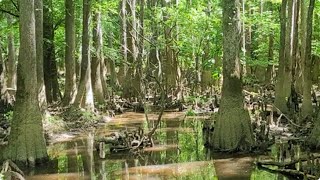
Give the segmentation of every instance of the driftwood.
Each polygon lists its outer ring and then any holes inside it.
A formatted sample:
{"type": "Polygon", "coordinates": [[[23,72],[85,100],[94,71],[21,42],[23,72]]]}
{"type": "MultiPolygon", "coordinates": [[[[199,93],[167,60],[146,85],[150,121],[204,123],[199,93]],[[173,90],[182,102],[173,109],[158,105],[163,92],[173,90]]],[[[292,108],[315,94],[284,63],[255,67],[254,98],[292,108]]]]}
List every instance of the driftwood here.
{"type": "Polygon", "coordinates": [[[104,158],[106,148],[109,148],[110,152],[110,153],[114,153],[124,151],[129,151],[133,152],[139,149],[142,149],[146,147],[152,147],[153,143],[152,138],[150,138],[148,134],[144,134],[143,130],[139,127],[137,131],[133,131],[131,132],[127,131],[121,132],[116,132],[106,137],[98,138],[100,139],[95,140],[95,146],[100,155],[101,158],[104,158]]]}
{"type": "Polygon", "coordinates": [[[279,173],[290,176],[295,177],[299,177],[301,179],[307,178],[309,180],[317,180],[318,178],[316,176],[308,174],[305,173],[297,170],[289,169],[271,169],[263,166],[259,166],[259,168],[270,172],[273,173],[279,173]]]}
{"type": "Polygon", "coordinates": [[[289,162],[278,162],[267,160],[261,161],[257,161],[256,163],[258,167],[263,169],[275,173],[273,172],[281,173],[285,175],[293,176],[294,177],[298,177],[302,179],[307,179],[314,180],[319,178],[320,174],[319,160],[315,160],[320,158],[320,155],[312,155],[308,154],[303,156],[299,158],[294,159],[289,162]],[[299,163],[301,171],[294,168],[296,163],[299,163]],[[279,169],[270,168],[267,166],[277,166],[279,169]],[[302,162],[304,162],[307,161],[307,164],[302,165],[302,162]]]}
{"type": "Polygon", "coordinates": [[[24,173],[20,170],[18,166],[10,160],[6,160],[3,164],[0,173],[4,175],[5,179],[11,179],[13,177],[16,179],[21,180],[25,180],[24,175],[24,173]]]}
{"type": "Polygon", "coordinates": [[[320,155],[316,155],[312,156],[311,157],[306,155],[307,156],[303,156],[299,158],[291,160],[290,162],[278,162],[270,160],[258,161],[256,163],[258,166],[267,165],[282,167],[288,167],[300,162],[311,160],[317,159],[320,158],[320,155]]]}

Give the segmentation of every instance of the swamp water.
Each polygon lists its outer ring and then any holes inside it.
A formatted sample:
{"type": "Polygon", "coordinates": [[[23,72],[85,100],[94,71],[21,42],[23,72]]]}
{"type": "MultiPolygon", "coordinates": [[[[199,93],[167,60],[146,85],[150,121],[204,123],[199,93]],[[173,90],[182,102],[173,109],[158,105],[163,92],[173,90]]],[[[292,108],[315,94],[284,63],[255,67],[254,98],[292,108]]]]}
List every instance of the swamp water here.
{"type": "MultiPolygon", "coordinates": [[[[204,142],[202,130],[202,123],[207,117],[189,117],[185,118],[183,113],[170,112],[163,115],[161,126],[156,132],[154,136],[155,147],[145,148],[144,151],[134,155],[127,153],[108,154],[105,159],[99,158],[99,154],[93,146],[94,136],[100,137],[122,130],[136,129],[139,127],[145,128],[148,126],[143,114],[135,113],[127,113],[117,116],[109,122],[100,126],[94,133],[78,135],[70,139],[66,136],[66,140],[53,143],[48,146],[48,153],[51,159],[49,163],[40,167],[33,169],[26,173],[26,179],[35,180],[64,180],[83,179],[112,180],[117,179],[138,180],[143,179],[156,180],[161,179],[165,180],[169,179],[212,180],[281,180],[286,178],[281,175],[267,172],[256,168],[254,164],[256,157],[227,155],[223,154],[214,154],[209,151],[203,146],[204,142]]],[[[152,126],[157,118],[157,115],[149,115],[149,121],[152,126]]]]}

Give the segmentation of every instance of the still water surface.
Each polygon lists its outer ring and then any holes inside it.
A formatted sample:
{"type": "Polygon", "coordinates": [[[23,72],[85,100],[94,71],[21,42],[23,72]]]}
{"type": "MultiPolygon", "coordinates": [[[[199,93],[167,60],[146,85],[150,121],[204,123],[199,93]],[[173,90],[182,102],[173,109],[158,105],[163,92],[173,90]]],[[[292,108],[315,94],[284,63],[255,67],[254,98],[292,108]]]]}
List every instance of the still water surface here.
{"type": "MultiPolygon", "coordinates": [[[[257,169],[254,165],[254,160],[259,157],[239,156],[212,153],[203,146],[204,142],[202,131],[202,123],[207,117],[191,117],[185,118],[183,113],[170,112],[164,114],[160,129],[157,130],[154,138],[155,146],[151,148],[147,148],[138,155],[130,155],[126,153],[109,154],[105,159],[101,159],[93,146],[94,137],[104,136],[116,131],[135,129],[139,127],[147,129],[148,125],[143,114],[135,113],[127,113],[117,116],[108,123],[101,126],[93,133],[79,135],[74,138],[67,140],[53,143],[48,146],[48,150],[51,160],[47,165],[33,169],[26,174],[28,180],[66,180],[81,179],[114,180],[120,179],[135,180],[145,179],[152,180],[182,179],[199,180],[280,180],[287,179],[280,175],[271,173],[257,169]]],[[[150,115],[148,119],[152,127],[157,115],[150,115]]]]}

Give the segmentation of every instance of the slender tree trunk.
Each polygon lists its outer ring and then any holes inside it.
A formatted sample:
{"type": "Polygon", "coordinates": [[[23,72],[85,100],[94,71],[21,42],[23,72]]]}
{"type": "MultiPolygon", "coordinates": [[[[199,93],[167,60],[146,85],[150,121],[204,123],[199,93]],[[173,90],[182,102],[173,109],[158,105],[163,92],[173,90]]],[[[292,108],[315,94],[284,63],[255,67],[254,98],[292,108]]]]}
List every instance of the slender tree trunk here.
{"type": "MultiPolygon", "coordinates": [[[[109,66],[109,72],[108,72],[110,75],[110,80],[112,88],[117,89],[119,86],[119,84],[116,72],[116,68],[115,61],[113,59],[109,58],[107,58],[106,61],[106,65],[109,66]]],[[[111,48],[112,48],[112,35],[113,34],[109,33],[108,40],[108,47],[111,48]]],[[[105,94],[107,93],[106,91],[105,94]]]]}
{"type": "Polygon", "coordinates": [[[266,84],[270,84],[272,82],[273,68],[273,64],[272,66],[274,55],[273,56],[274,46],[274,34],[272,31],[269,35],[269,40],[268,57],[268,64],[266,73],[265,78],[265,82],[266,84]]]}
{"type": "Polygon", "coordinates": [[[0,100],[4,98],[4,96],[3,98],[6,88],[6,77],[5,79],[6,71],[6,67],[3,59],[2,52],[2,45],[0,41],[0,100]]]}
{"type": "Polygon", "coordinates": [[[103,40],[101,22],[101,16],[100,7],[95,13],[93,19],[94,28],[93,29],[93,44],[94,52],[92,56],[91,73],[92,85],[95,98],[99,104],[104,104],[104,93],[102,85],[102,83],[103,75],[101,78],[101,70],[104,70],[100,67],[103,66],[102,62],[104,62],[103,59],[103,40]]]}
{"type": "Polygon", "coordinates": [[[43,1],[41,0],[36,0],[34,1],[35,9],[35,14],[36,32],[36,48],[37,68],[37,76],[38,90],[38,94],[39,106],[43,112],[46,108],[47,104],[46,100],[45,87],[44,80],[43,61],[43,40],[44,42],[43,35],[43,1]]]}
{"type": "Polygon", "coordinates": [[[52,103],[53,101],[57,101],[59,98],[60,94],[58,82],[58,75],[55,57],[54,33],[54,28],[52,10],[53,5],[52,4],[52,0],[44,0],[43,13],[43,34],[44,42],[43,46],[44,52],[43,54],[44,58],[44,78],[46,94],[46,98],[48,103],[52,103]]]}
{"type": "Polygon", "coordinates": [[[137,49],[138,47],[137,54],[137,63],[135,77],[136,87],[135,87],[137,90],[137,95],[139,98],[139,102],[142,102],[145,98],[145,92],[141,90],[143,89],[142,86],[143,69],[144,51],[144,16],[145,0],[139,0],[139,5],[140,9],[139,16],[139,25],[137,25],[137,27],[139,30],[139,32],[140,36],[137,35],[138,43],[137,49]]]}
{"type": "Polygon", "coordinates": [[[139,92],[141,91],[140,86],[140,80],[136,80],[136,67],[138,51],[137,50],[137,32],[136,7],[136,0],[130,0],[128,1],[127,2],[127,31],[126,29],[127,35],[127,45],[128,51],[127,58],[128,66],[129,66],[126,74],[126,78],[125,83],[123,86],[123,93],[125,98],[136,97],[137,97],[139,92]]]}
{"type": "Polygon", "coordinates": [[[83,0],[83,20],[82,41],[82,55],[81,68],[80,81],[78,87],[78,92],[74,103],[76,106],[80,106],[84,107],[89,110],[93,110],[94,108],[94,103],[92,87],[91,80],[90,49],[90,34],[89,30],[90,26],[91,12],[91,0],[83,0]]]}
{"type": "Polygon", "coordinates": [[[307,14],[306,24],[305,53],[304,61],[303,76],[303,97],[302,110],[302,114],[304,117],[312,114],[313,110],[311,99],[311,89],[312,85],[311,72],[311,64],[312,59],[311,48],[312,39],[313,19],[313,15],[315,0],[310,0],[310,2],[307,14]]]}
{"type": "Polygon", "coordinates": [[[121,46],[122,58],[122,62],[120,65],[118,75],[118,79],[121,86],[125,85],[124,84],[125,79],[127,71],[127,64],[126,66],[127,60],[128,51],[127,46],[127,20],[126,1],[128,0],[122,0],[120,1],[121,17],[121,29],[122,27],[121,36],[121,46]]]}
{"type": "Polygon", "coordinates": [[[34,0],[25,0],[20,2],[19,6],[20,8],[20,44],[17,80],[17,92],[11,127],[11,131],[4,156],[6,158],[18,162],[23,162],[24,164],[33,165],[40,160],[47,158],[47,154],[45,141],[43,133],[42,120],[42,116],[38,104],[38,94],[37,81],[37,70],[36,47],[35,16],[34,9],[34,0]]]}
{"type": "Polygon", "coordinates": [[[223,82],[221,103],[218,114],[212,141],[210,144],[214,149],[225,151],[247,150],[250,149],[254,142],[250,119],[248,111],[244,107],[244,101],[242,91],[241,69],[240,60],[240,40],[241,36],[240,23],[240,4],[239,0],[222,0],[223,18],[223,49],[224,54],[223,59],[223,82]]]}
{"type": "Polygon", "coordinates": [[[247,72],[246,57],[246,34],[245,19],[244,21],[245,17],[245,4],[246,0],[241,0],[242,8],[242,18],[244,19],[241,19],[242,27],[241,25],[242,29],[242,47],[241,49],[242,51],[245,64],[243,64],[243,74],[245,77],[247,72]]]}
{"type": "Polygon", "coordinates": [[[286,101],[286,97],[290,96],[284,90],[283,84],[284,86],[285,76],[285,60],[286,62],[285,56],[286,36],[287,36],[286,31],[286,16],[287,0],[283,0],[282,2],[280,16],[280,23],[281,27],[280,32],[280,41],[279,60],[279,66],[277,74],[277,80],[275,92],[276,95],[275,100],[275,106],[281,110],[282,112],[286,112],[287,110],[286,101]]]}
{"type": "Polygon", "coordinates": [[[63,101],[63,105],[66,106],[73,103],[74,101],[77,89],[76,84],[76,64],[75,55],[76,51],[75,38],[75,9],[74,0],[65,0],[65,36],[66,40],[65,53],[65,88],[63,101]]]}
{"type": "MultiPolygon", "coordinates": [[[[14,35],[12,30],[9,30],[7,38],[8,40],[8,57],[7,74],[7,88],[17,89],[16,88],[16,60],[15,56],[14,39],[14,35]]],[[[10,29],[12,29],[13,24],[13,20],[11,15],[7,17],[7,22],[10,29]]]]}
{"type": "MultiPolygon", "coordinates": [[[[176,86],[177,72],[177,64],[175,56],[175,52],[173,48],[173,43],[172,38],[173,40],[173,34],[170,25],[165,25],[164,26],[165,48],[165,58],[163,63],[163,67],[164,79],[167,93],[168,93],[173,90],[176,86]]],[[[163,20],[165,23],[168,22],[169,16],[169,15],[164,9],[163,16],[163,20]]],[[[162,6],[165,7],[170,7],[170,3],[165,0],[162,0],[162,6]]]]}
{"type": "MultiPolygon", "coordinates": [[[[299,38],[298,40],[299,36],[299,22],[300,4],[300,0],[295,0],[294,6],[293,21],[293,27],[292,34],[293,32],[292,38],[293,36],[292,43],[292,81],[293,85],[296,85],[296,76],[298,65],[298,60],[299,52],[298,54],[299,38]]],[[[296,90],[296,87],[295,88],[296,90]]]]}

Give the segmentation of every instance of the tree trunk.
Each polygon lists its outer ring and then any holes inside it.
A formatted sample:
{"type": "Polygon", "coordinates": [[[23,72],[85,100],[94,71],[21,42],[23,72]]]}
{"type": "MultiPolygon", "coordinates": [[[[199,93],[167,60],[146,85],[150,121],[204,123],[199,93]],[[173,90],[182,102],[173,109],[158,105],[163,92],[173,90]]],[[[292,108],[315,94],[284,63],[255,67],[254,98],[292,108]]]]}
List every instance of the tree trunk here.
{"type": "Polygon", "coordinates": [[[44,55],[44,78],[46,94],[46,98],[48,103],[52,103],[54,101],[58,101],[60,94],[58,82],[58,75],[55,57],[54,35],[54,29],[53,18],[52,9],[53,5],[52,4],[52,0],[44,0],[43,17],[43,34],[44,42],[43,46],[44,52],[43,57],[44,55]]]}
{"type": "Polygon", "coordinates": [[[137,57],[138,54],[137,49],[137,34],[136,29],[137,31],[136,12],[136,0],[130,0],[128,1],[127,2],[127,30],[126,28],[127,36],[126,34],[127,40],[127,44],[128,52],[127,56],[128,68],[126,75],[126,79],[123,85],[123,93],[125,98],[136,97],[137,97],[139,92],[140,92],[140,80],[136,80],[136,74],[137,67],[136,69],[137,57]]]}
{"type": "Polygon", "coordinates": [[[37,68],[37,76],[38,90],[38,94],[39,106],[42,112],[46,109],[47,104],[46,100],[45,87],[44,80],[43,61],[43,40],[44,42],[43,35],[43,1],[41,0],[36,0],[34,1],[35,9],[35,14],[36,32],[36,48],[37,68]]]}
{"type": "Polygon", "coordinates": [[[138,53],[136,70],[136,74],[135,79],[136,85],[137,91],[138,89],[137,95],[139,95],[140,99],[139,98],[140,103],[145,98],[145,94],[143,90],[142,92],[142,85],[143,69],[144,51],[144,16],[145,0],[140,0],[140,2],[139,7],[140,5],[139,20],[140,24],[139,29],[140,36],[137,36],[139,40],[138,45],[138,53]]]}
{"type": "Polygon", "coordinates": [[[127,48],[127,20],[126,1],[128,0],[122,0],[120,1],[121,17],[121,29],[122,27],[121,36],[121,46],[122,58],[122,62],[120,65],[118,73],[118,79],[121,86],[123,86],[125,82],[124,83],[127,71],[127,64],[126,66],[127,60],[128,51],[127,48]]]}
{"type": "MultiPolygon", "coordinates": [[[[106,66],[109,66],[109,72],[108,72],[110,75],[110,84],[113,89],[117,89],[119,86],[119,84],[116,72],[116,68],[115,61],[112,59],[108,57],[106,60],[106,66]]],[[[110,33],[108,37],[108,47],[111,48],[112,48],[112,34],[110,33]]],[[[107,93],[106,91],[105,94],[107,93]]]]}
{"type": "MultiPolygon", "coordinates": [[[[173,38],[172,27],[170,27],[170,23],[168,23],[169,15],[166,11],[165,9],[163,13],[164,28],[165,48],[165,55],[164,59],[163,66],[164,79],[167,93],[168,93],[174,89],[172,88],[175,88],[177,84],[176,79],[177,81],[177,62],[175,56],[175,52],[173,48],[173,38]]],[[[170,3],[165,0],[162,0],[162,6],[165,7],[170,7],[170,3]]]]}
{"type": "Polygon", "coordinates": [[[92,87],[91,80],[91,75],[90,54],[90,34],[89,30],[90,26],[91,2],[91,0],[84,0],[83,3],[83,20],[82,41],[82,55],[81,68],[80,81],[78,87],[78,92],[74,103],[76,106],[80,106],[85,108],[89,110],[93,110],[94,108],[94,103],[92,87]]]}
{"type": "Polygon", "coordinates": [[[36,36],[35,25],[34,0],[25,0],[20,2],[20,44],[17,80],[17,91],[16,100],[11,127],[11,132],[4,156],[6,158],[18,162],[23,162],[24,164],[33,165],[40,160],[47,158],[47,154],[45,141],[43,133],[42,121],[42,117],[38,103],[38,93],[37,84],[36,36]]]}
{"type": "Polygon", "coordinates": [[[286,62],[285,56],[286,36],[286,16],[287,0],[283,0],[282,2],[280,16],[280,22],[281,26],[280,33],[280,41],[279,60],[279,65],[277,75],[277,81],[275,91],[276,96],[275,99],[275,106],[281,110],[282,112],[286,112],[287,110],[286,101],[286,97],[290,96],[284,90],[283,86],[285,79],[285,60],[286,62]]]}
{"type": "Polygon", "coordinates": [[[270,84],[272,83],[273,67],[273,58],[274,58],[273,56],[274,52],[273,54],[274,48],[274,35],[272,31],[269,35],[269,40],[268,57],[268,64],[266,73],[265,78],[265,82],[266,84],[270,84]]]}
{"type": "Polygon", "coordinates": [[[306,29],[306,36],[304,44],[305,46],[304,62],[303,75],[303,95],[302,112],[302,116],[304,117],[312,114],[313,110],[311,99],[311,89],[312,85],[311,72],[311,64],[312,58],[311,49],[312,37],[313,19],[313,15],[315,0],[310,0],[310,2],[307,14],[306,23],[304,28],[306,29]]]}
{"type": "Polygon", "coordinates": [[[7,19],[7,21],[8,25],[11,30],[8,31],[8,37],[7,35],[8,43],[8,57],[7,74],[7,88],[17,89],[16,88],[16,60],[15,56],[14,39],[14,35],[12,29],[13,24],[13,20],[11,15],[9,15],[7,19]]]}
{"type": "Polygon", "coordinates": [[[104,70],[100,67],[104,65],[102,63],[103,61],[103,40],[101,22],[101,16],[100,7],[95,13],[93,19],[93,25],[94,23],[93,32],[93,46],[94,52],[92,56],[91,73],[92,85],[95,98],[99,104],[104,104],[104,93],[102,85],[102,81],[103,75],[101,78],[101,70],[104,70]]]}
{"type": "MultiPolygon", "coordinates": [[[[299,55],[298,51],[299,43],[299,30],[299,22],[300,4],[300,0],[295,0],[294,3],[293,23],[292,40],[292,82],[295,87],[296,83],[296,76],[298,65],[298,59],[299,55]]],[[[295,89],[297,89],[296,86],[295,89]]]]}
{"type": "Polygon", "coordinates": [[[75,9],[74,0],[65,0],[65,37],[66,41],[65,52],[65,88],[63,101],[63,105],[66,106],[73,103],[74,101],[77,89],[76,84],[76,68],[75,63],[76,65],[75,55],[76,51],[75,38],[75,9]]]}
{"type": "Polygon", "coordinates": [[[4,98],[4,96],[3,98],[6,88],[6,80],[5,76],[6,71],[5,67],[6,67],[3,59],[2,52],[2,45],[0,41],[0,100],[4,98]]]}
{"type": "Polygon", "coordinates": [[[215,149],[225,151],[247,150],[254,144],[253,134],[248,111],[244,107],[243,96],[242,92],[241,69],[239,53],[240,53],[240,40],[241,36],[240,29],[240,12],[239,14],[240,5],[239,0],[222,0],[223,18],[223,32],[224,36],[223,43],[223,50],[224,54],[223,59],[223,82],[221,103],[217,118],[212,140],[209,144],[215,149]]]}

